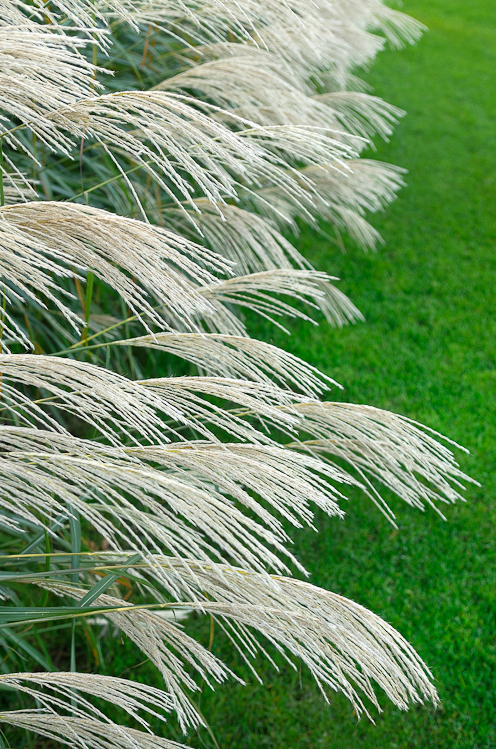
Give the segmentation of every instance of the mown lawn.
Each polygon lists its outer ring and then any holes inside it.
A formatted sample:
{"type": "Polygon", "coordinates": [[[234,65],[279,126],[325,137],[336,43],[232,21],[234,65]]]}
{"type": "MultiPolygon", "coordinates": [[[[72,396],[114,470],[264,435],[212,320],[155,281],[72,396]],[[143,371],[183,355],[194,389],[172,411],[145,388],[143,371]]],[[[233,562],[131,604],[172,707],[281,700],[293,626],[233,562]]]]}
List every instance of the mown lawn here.
{"type": "MultiPolygon", "coordinates": [[[[434,672],[443,704],[439,710],[419,708],[404,714],[386,705],[375,726],[363,719],[358,724],[346,702],[333,696],[327,708],[306,671],[294,674],[286,667],[278,675],[263,666],[265,686],[225,687],[212,696],[203,695],[202,706],[221,749],[283,748],[389,749],[400,748],[471,749],[496,746],[496,535],[496,318],[496,4],[491,0],[405,0],[404,10],[424,22],[430,30],[416,47],[382,54],[367,77],[378,95],[408,111],[390,144],[380,145],[374,157],[408,168],[408,186],[393,206],[373,221],[386,241],[379,253],[366,255],[349,245],[345,255],[316,233],[305,229],[298,244],[315,265],[343,278],[341,286],[366,315],[367,324],[337,331],[326,327],[294,326],[291,340],[267,327],[253,330],[312,362],[345,385],[344,399],[391,409],[422,421],[470,448],[471,456],[460,455],[461,465],[483,485],[467,491],[467,504],[446,508],[447,523],[430,511],[424,514],[392,501],[399,520],[400,532],[394,531],[367,500],[358,496],[350,501],[348,516],[343,522],[319,517],[321,533],[297,532],[295,547],[312,573],[313,582],[350,597],[373,609],[407,636],[434,672]]],[[[211,737],[205,732],[190,743],[212,747],[211,737]]]]}

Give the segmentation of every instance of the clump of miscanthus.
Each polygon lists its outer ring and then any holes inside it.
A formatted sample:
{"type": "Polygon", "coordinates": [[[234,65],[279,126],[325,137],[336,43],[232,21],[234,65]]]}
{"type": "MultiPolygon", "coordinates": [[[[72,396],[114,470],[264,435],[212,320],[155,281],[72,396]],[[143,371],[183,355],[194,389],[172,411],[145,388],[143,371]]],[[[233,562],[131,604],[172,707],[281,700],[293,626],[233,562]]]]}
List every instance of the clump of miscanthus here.
{"type": "Polygon", "coordinates": [[[377,0],[153,0],[0,0],[0,288],[1,310],[0,399],[0,490],[2,550],[0,644],[5,650],[0,685],[13,708],[0,711],[0,746],[11,746],[24,729],[75,748],[146,749],[180,746],[151,732],[148,722],[174,717],[184,735],[206,723],[190,696],[238,675],[188,632],[188,611],[206,618],[229,638],[256,674],[256,659],[274,649],[307,665],[327,700],[330,689],[344,692],[359,715],[379,706],[374,683],[400,708],[437,697],[428,668],[397,631],[359,604],[305,582],[306,571],[290,549],[289,527],[313,526],[315,508],[341,518],[343,491],[357,485],[395,522],[379,491],[381,484],[415,507],[456,501],[463,476],[449,448],[410,419],[367,406],[320,399],[336,382],[286,351],[249,336],[243,309],[283,326],[285,317],[308,319],[321,315],[338,327],[362,318],[327,273],[313,269],[288,238],[303,223],[325,222],[370,249],[381,240],[365,216],[389,204],[402,184],[402,169],[359,157],[375,136],[388,137],[402,112],[369,93],[354,71],[370,62],[387,41],[394,46],[417,40],[422,26],[377,0]],[[84,632],[100,648],[94,633],[103,621],[127,636],[160,671],[162,689],[115,676],[78,671],[77,645],[84,632]],[[45,630],[60,625],[68,655],[66,671],[57,669],[43,641],[45,630]],[[109,719],[107,705],[128,715],[129,727],[109,719]]]}

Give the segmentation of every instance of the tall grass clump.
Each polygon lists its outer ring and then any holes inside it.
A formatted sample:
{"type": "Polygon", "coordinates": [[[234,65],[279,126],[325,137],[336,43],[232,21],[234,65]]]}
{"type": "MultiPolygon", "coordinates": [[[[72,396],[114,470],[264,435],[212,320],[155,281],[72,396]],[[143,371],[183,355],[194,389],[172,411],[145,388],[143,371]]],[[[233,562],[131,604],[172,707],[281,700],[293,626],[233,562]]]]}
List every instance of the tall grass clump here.
{"type": "Polygon", "coordinates": [[[387,138],[402,112],[368,93],[355,71],[370,62],[387,41],[395,46],[418,39],[421,25],[376,0],[210,0],[93,0],[0,0],[0,472],[2,568],[0,584],[1,708],[0,747],[27,746],[34,733],[49,740],[43,746],[150,749],[180,745],[161,736],[188,734],[206,722],[194,694],[239,676],[187,630],[190,622],[204,616],[236,649],[255,674],[258,657],[299,659],[309,668],[327,700],[330,690],[343,692],[359,715],[380,708],[376,685],[400,708],[438,698],[427,666],[396,630],[359,604],[305,582],[306,571],[291,550],[290,526],[314,525],[314,507],[341,518],[343,491],[359,486],[394,523],[394,515],[380,495],[381,485],[417,507],[456,501],[463,477],[449,449],[435,435],[407,418],[367,406],[320,399],[336,383],[300,359],[268,343],[250,338],[243,309],[284,326],[283,318],[321,316],[338,327],[362,317],[327,274],[313,268],[287,238],[304,222],[326,221],[368,249],[381,240],[365,216],[386,206],[402,185],[402,169],[359,157],[375,136],[387,138]],[[101,621],[128,638],[159,671],[162,688],[101,672],[101,621]],[[76,655],[83,637],[96,655],[94,673],[86,673],[76,655]],[[54,633],[67,658],[54,657],[54,633]]]}

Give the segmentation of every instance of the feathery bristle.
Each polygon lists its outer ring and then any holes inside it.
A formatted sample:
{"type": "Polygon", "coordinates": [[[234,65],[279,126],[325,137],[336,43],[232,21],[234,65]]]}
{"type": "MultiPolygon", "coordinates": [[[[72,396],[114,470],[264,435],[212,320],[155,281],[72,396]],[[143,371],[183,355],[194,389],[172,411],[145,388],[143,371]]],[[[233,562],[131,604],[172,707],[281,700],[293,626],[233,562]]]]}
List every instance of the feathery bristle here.
{"type": "MultiPolygon", "coordinates": [[[[60,299],[56,277],[83,278],[75,273],[74,266],[83,273],[92,272],[117,292],[148,329],[151,322],[163,328],[166,324],[163,316],[156,311],[146,296],[174,311],[186,326],[196,327],[195,318],[215,313],[214,308],[196,292],[192,282],[204,285],[218,280],[207,268],[220,273],[231,273],[231,265],[217,255],[176,233],[138,221],[86,206],[59,202],[41,201],[0,208],[0,269],[6,297],[22,295],[41,304],[40,295],[60,310],[76,331],[80,328],[80,319],[63,300],[70,296],[67,291],[60,299]]],[[[27,345],[29,341],[7,327],[6,334],[27,345]]]]}

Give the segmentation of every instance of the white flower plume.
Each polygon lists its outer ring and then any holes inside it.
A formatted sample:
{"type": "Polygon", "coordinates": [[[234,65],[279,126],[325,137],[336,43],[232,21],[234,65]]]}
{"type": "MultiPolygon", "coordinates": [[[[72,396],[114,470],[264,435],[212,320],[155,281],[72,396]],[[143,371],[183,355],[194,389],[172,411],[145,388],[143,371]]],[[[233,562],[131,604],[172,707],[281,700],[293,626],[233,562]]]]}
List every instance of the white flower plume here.
{"type": "MultiPolygon", "coordinates": [[[[217,281],[215,273],[231,273],[231,265],[212,252],[179,235],[155,226],[86,206],[59,202],[39,201],[0,208],[0,271],[4,295],[41,303],[40,296],[59,309],[77,331],[80,327],[80,319],[63,300],[71,295],[67,292],[58,293],[57,277],[78,277],[75,267],[83,273],[92,272],[120,295],[132,311],[142,319],[147,328],[152,322],[162,328],[166,325],[164,317],[155,311],[153,303],[173,309],[186,326],[196,327],[195,318],[215,313],[214,308],[195,290],[193,283],[205,285],[217,281]]],[[[7,318],[7,334],[27,346],[29,341],[7,318]]]]}

